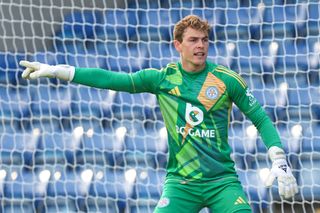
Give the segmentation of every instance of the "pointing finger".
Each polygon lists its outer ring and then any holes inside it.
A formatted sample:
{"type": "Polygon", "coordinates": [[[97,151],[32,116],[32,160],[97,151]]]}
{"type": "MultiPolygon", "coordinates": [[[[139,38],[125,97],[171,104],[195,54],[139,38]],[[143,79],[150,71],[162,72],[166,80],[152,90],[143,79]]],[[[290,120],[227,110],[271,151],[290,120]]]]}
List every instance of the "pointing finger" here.
{"type": "Polygon", "coordinates": [[[23,71],[22,76],[22,78],[27,79],[29,78],[30,73],[34,71],[35,70],[31,68],[27,68],[23,71]]]}
{"type": "Polygon", "coordinates": [[[39,63],[37,62],[31,62],[23,60],[19,62],[20,65],[25,67],[35,69],[39,69],[39,63]]]}

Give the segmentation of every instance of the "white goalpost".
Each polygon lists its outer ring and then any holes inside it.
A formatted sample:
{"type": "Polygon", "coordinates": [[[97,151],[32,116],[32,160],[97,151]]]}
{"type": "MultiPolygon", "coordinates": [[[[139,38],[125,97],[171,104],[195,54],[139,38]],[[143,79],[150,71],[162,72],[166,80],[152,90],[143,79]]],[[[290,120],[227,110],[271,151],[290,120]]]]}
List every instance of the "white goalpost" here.
{"type": "MultiPolygon", "coordinates": [[[[271,165],[267,157],[266,149],[252,123],[234,106],[231,115],[229,134],[229,143],[233,150],[232,157],[236,163],[236,169],[254,212],[315,212],[320,211],[320,123],[319,55],[320,51],[320,5],[319,1],[281,0],[226,1],[189,0],[143,1],[133,0],[90,2],[84,1],[68,2],[62,1],[48,2],[38,1],[2,0],[0,4],[0,195],[0,212],[152,212],[160,197],[165,176],[167,157],[167,134],[155,95],[145,93],[135,94],[96,89],[51,79],[28,81],[21,78],[22,68],[17,63],[23,59],[51,64],[67,64],[79,67],[94,67],[120,72],[134,72],[148,67],[161,68],[170,62],[179,61],[179,56],[172,44],[174,24],[185,15],[194,14],[208,20],[212,27],[208,60],[226,66],[240,74],[246,81],[255,96],[271,118],[279,132],[288,157],[288,161],[298,182],[299,192],[293,200],[282,200],[278,195],[277,184],[268,189],[263,186],[262,181],[271,165]]],[[[201,212],[209,212],[208,208],[201,212]]]]}

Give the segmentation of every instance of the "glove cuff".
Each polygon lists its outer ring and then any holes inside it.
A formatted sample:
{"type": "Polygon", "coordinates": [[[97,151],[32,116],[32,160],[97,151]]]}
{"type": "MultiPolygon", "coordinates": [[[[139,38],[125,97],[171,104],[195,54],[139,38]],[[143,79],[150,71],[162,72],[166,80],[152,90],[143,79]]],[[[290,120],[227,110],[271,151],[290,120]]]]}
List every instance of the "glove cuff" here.
{"type": "Polygon", "coordinates": [[[276,146],[273,146],[269,148],[268,153],[269,157],[271,160],[273,162],[277,160],[283,159],[281,160],[286,160],[286,158],[284,150],[276,146]]]}
{"type": "Polygon", "coordinates": [[[67,81],[72,81],[74,77],[75,73],[75,68],[74,66],[66,65],[56,65],[54,66],[53,67],[53,71],[55,74],[56,78],[58,78],[67,81]]]}

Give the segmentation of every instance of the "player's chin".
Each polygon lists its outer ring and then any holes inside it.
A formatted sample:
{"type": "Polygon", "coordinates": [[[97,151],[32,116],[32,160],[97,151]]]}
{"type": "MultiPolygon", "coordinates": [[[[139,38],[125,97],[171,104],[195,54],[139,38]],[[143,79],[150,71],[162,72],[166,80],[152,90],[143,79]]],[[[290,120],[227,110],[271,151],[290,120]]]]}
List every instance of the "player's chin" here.
{"type": "Polygon", "coordinates": [[[203,65],[206,61],[206,57],[201,57],[203,58],[198,58],[193,61],[195,65],[199,66],[203,65]]]}

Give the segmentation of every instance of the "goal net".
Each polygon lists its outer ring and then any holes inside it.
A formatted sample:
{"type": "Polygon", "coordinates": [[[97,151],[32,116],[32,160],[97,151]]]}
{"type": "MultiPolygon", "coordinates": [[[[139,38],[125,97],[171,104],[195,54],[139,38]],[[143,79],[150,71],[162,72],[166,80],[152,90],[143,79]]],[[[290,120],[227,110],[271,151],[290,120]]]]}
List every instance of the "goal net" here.
{"type": "MultiPolygon", "coordinates": [[[[229,143],[233,150],[232,157],[236,163],[236,169],[254,212],[317,212],[320,208],[320,152],[320,109],[319,64],[320,42],[319,37],[320,5],[318,1],[278,0],[230,1],[216,0],[187,1],[177,0],[153,1],[124,0],[118,1],[36,1],[2,0],[0,6],[0,195],[0,212],[152,212],[161,194],[167,160],[167,134],[155,96],[146,93],[134,94],[96,89],[52,79],[43,79],[28,81],[21,78],[22,68],[17,63],[23,59],[51,64],[67,64],[79,67],[97,67],[120,72],[133,72],[149,67],[160,68],[173,61],[178,61],[179,57],[172,44],[172,33],[174,24],[185,15],[194,14],[206,19],[213,26],[210,36],[209,61],[227,66],[243,77],[278,129],[291,167],[299,185],[299,193],[293,200],[282,200],[278,195],[277,184],[268,189],[263,186],[262,181],[271,166],[266,154],[266,148],[252,123],[235,106],[231,114],[229,134],[229,143]]],[[[208,208],[201,212],[209,212],[208,208]]]]}

